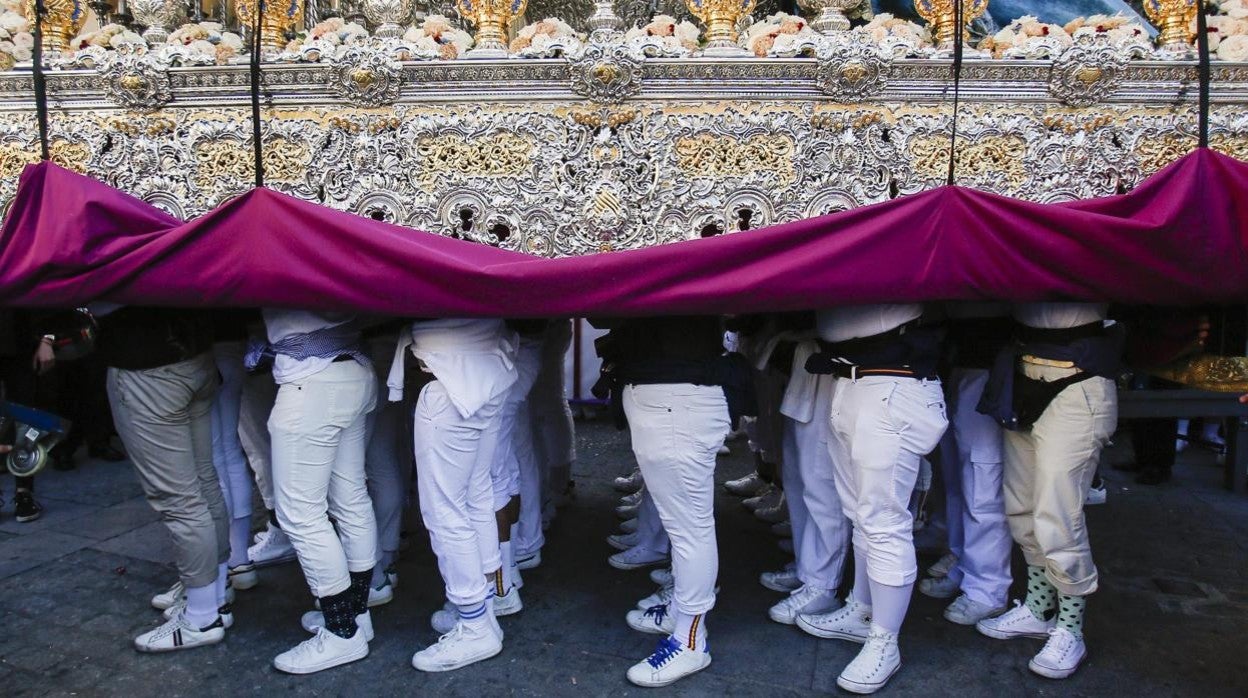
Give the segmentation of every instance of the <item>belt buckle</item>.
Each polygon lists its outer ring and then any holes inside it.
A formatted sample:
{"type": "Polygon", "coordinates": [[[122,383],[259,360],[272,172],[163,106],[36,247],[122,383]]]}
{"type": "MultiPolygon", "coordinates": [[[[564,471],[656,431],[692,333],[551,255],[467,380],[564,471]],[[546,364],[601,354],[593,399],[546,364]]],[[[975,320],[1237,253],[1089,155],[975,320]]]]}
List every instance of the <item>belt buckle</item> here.
{"type": "Polygon", "coordinates": [[[854,364],[855,365],[851,365],[850,371],[851,375],[851,381],[855,383],[858,379],[858,365],[854,364]]]}

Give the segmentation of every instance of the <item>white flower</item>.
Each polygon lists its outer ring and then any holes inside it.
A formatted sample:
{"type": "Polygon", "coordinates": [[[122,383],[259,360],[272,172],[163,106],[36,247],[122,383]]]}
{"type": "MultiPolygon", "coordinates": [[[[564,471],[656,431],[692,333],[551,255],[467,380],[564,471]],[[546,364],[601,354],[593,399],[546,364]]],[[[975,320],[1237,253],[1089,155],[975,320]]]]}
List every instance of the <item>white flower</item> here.
{"type": "Polygon", "coordinates": [[[1241,62],[1248,61],[1248,35],[1242,34],[1237,34],[1232,36],[1223,38],[1216,53],[1220,60],[1241,62]]]}
{"type": "Polygon", "coordinates": [[[403,41],[410,42],[416,42],[425,37],[423,29],[419,27],[409,27],[402,36],[403,41]]]}
{"type": "Polygon", "coordinates": [[[33,48],[34,42],[33,34],[26,32],[20,32],[12,35],[12,41],[16,47],[29,49],[33,48]]]}
{"type": "Polygon", "coordinates": [[[0,16],[0,28],[2,28],[10,33],[27,32],[31,30],[30,23],[26,18],[19,14],[6,12],[0,16]]]}
{"type": "Polygon", "coordinates": [[[32,59],[32,49],[28,47],[14,47],[12,54],[15,60],[20,62],[23,61],[27,61],[32,59]]]}
{"type": "Polygon", "coordinates": [[[237,34],[230,32],[225,32],[221,34],[220,43],[236,51],[242,51],[244,46],[242,38],[237,34]]]}
{"type": "Polygon", "coordinates": [[[200,39],[202,40],[197,40],[188,45],[188,48],[194,53],[203,55],[216,56],[216,46],[209,41],[200,39]]]}
{"type": "Polygon", "coordinates": [[[145,40],[138,34],[134,32],[126,30],[119,33],[109,39],[108,46],[113,48],[117,48],[123,45],[146,45],[145,40]]]}
{"type": "Polygon", "coordinates": [[[696,49],[700,39],[700,29],[695,25],[690,22],[686,21],[678,24],[675,30],[675,36],[677,40],[688,48],[691,44],[696,49]]]}
{"type": "Polygon", "coordinates": [[[212,33],[219,33],[223,32],[224,28],[222,24],[215,22],[206,21],[199,23],[199,26],[212,33]]]}

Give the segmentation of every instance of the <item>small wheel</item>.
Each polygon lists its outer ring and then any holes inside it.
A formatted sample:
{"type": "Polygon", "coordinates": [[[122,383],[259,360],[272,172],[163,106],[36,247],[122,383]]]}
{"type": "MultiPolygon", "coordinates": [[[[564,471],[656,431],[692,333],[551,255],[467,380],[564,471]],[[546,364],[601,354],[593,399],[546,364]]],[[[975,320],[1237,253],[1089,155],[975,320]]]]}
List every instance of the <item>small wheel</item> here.
{"type": "Polygon", "coordinates": [[[43,444],[37,444],[32,448],[19,448],[10,452],[7,459],[7,468],[14,476],[21,477],[32,476],[42,470],[49,460],[49,449],[43,444]]]}

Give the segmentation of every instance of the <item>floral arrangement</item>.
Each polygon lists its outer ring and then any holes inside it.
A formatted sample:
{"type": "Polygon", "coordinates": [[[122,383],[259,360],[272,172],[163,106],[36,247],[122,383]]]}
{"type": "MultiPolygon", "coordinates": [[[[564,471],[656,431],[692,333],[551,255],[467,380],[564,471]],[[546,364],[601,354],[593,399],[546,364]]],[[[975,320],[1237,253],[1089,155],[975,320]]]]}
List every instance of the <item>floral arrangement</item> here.
{"type": "Polygon", "coordinates": [[[929,27],[920,25],[908,20],[898,18],[889,13],[878,13],[867,23],[859,29],[868,36],[876,43],[881,45],[898,42],[911,47],[915,50],[925,47],[930,47],[935,44],[929,27]]]}
{"type": "MultiPolygon", "coordinates": [[[[990,51],[995,59],[1006,57],[1006,51],[1016,53],[1027,49],[1029,45],[1044,42],[1054,48],[1073,45],[1072,35],[1061,25],[1040,22],[1035,16],[1025,15],[1014,20],[994,35],[981,41],[978,48],[984,51],[990,51]]],[[[1078,23],[1080,19],[1072,20],[1071,25],[1078,23]]]]}
{"type": "Polygon", "coordinates": [[[447,17],[435,14],[427,16],[420,26],[409,28],[403,37],[404,41],[412,43],[416,49],[425,51],[447,60],[455,59],[470,49],[474,42],[472,36],[466,32],[453,26],[447,17]]]}
{"type": "MultiPolygon", "coordinates": [[[[1222,0],[1218,5],[1219,14],[1206,17],[1208,41],[1211,53],[1219,59],[1229,61],[1248,61],[1248,0],[1222,0]]],[[[1192,32],[1196,29],[1193,23],[1192,32]]]]}
{"type": "Polygon", "coordinates": [[[510,43],[509,50],[514,53],[523,52],[530,52],[540,54],[545,54],[552,44],[572,39],[583,42],[584,36],[577,33],[573,28],[563,21],[557,18],[546,18],[536,23],[525,26],[510,43]]]}
{"type": "Polygon", "coordinates": [[[656,15],[648,24],[628,30],[625,35],[625,41],[638,41],[649,40],[657,42],[662,49],[669,52],[696,51],[700,46],[701,31],[697,26],[687,21],[678,22],[674,17],[667,15],[656,15]]]}
{"type": "Polygon", "coordinates": [[[759,57],[764,57],[772,53],[785,54],[794,53],[800,40],[815,34],[805,19],[784,13],[776,13],[750,26],[745,38],[746,48],[752,54],[759,57]]]}
{"type": "Polygon", "coordinates": [[[1106,36],[1114,44],[1136,43],[1143,47],[1148,44],[1148,33],[1144,26],[1122,14],[1110,15],[1099,14],[1074,19],[1063,26],[1039,22],[1034,16],[1024,16],[1015,20],[995,35],[984,40],[978,47],[982,50],[991,51],[995,58],[1026,56],[1034,56],[1038,52],[1052,55],[1073,43],[1077,35],[1088,33],[1106,36]]]}
{"type": "Polygon", "coordinates": [[[8,57],[7,63],[31,60],[34,41],[29,21],[25,18],[23,4],[18,0],[0,0],[0,53],[8,57]]]}
{"type": "Polygon", "coordinates": [[[106,49],[114,49],[127,44],[146,47],[146,41],[136,33],[119,24],[108,24],[93,31],[82,34],[72,40],[70,44],[70,51],[75,52],[92,47],[100,47],[106,49]]]}
{"type": "Polygon", "coordinates": [[[242,38],[238,34],[226,31],[221,24],[214,22],[187,23],[170,33],[166,43],[175,46],[184,46],[194,55],[210,58],[219,65],[227,64],[232,58],[243,53],[244,46],[242,38]]]}
{"type": "Polygon", "coordinates": [[[305,45],[315,42],[322,45],[332,47],[357,43],[367,39],[369,35],[367,29],[356,23],[346,21],[338,17],[333,17],[320,22],[305,33],[301,32],[296,38],[287,44],[285,51],[291,53],[297,53],[302,50],[305,45]]]}

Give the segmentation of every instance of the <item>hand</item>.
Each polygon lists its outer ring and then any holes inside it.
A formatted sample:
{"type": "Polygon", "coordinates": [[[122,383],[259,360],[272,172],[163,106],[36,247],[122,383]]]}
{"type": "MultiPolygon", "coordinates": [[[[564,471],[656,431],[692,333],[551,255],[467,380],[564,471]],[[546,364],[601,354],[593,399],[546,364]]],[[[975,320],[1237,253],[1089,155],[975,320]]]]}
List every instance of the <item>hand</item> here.
{"type": "Polygon", "coordinates": [[[35,371],[37,375],[43,375],[52,370],[55,366],[56,361],[53,349],[50,342],[42,339],[32,359],[32,367],[35,371]]]}
{"type": "Polygon", "coordinates": [[[0,444],[0,454],[4,454],[10,452],[12,447],[8,445],[0,444]]]}
{"type": "Polygon", "coordinates": [[[1240,396],[1239,401],[1244,404],[1248,404],[1248,394],[1245,394],[1240,396]]]}

